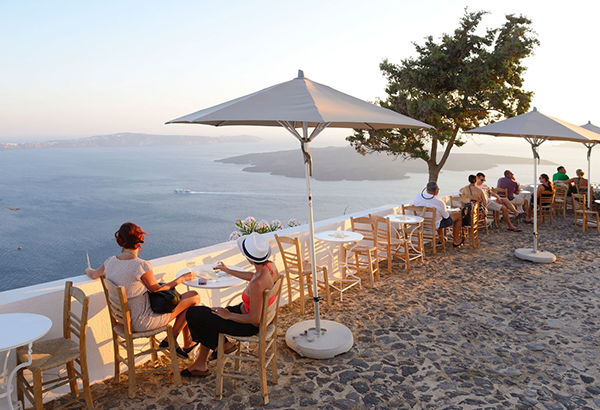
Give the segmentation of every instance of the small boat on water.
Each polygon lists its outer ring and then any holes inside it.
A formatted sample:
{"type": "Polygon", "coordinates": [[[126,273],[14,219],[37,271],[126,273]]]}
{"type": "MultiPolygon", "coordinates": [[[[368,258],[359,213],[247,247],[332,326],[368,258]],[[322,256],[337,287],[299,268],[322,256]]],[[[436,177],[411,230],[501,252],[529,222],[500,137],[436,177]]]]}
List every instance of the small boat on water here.
{"type": "Polygon", "coordinates": [[[177,194],[190,194],[191,192],[191,190],[189,189],[174,189],[174,193],[177,194]]]}

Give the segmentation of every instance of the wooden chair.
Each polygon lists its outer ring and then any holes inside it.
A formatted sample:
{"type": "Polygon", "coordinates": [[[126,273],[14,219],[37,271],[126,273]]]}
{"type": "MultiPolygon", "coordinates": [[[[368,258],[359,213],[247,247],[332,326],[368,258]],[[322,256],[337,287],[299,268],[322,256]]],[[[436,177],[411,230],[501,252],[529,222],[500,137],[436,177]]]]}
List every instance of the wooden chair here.
{"type": "MultiPolygon", "coordinates": [[[[484,207],[481,205],[480,198],[468,195],[461,195],[460,198],[462,203],[461,208],[466,203],[470,201],[475,201],[480,205],[477,207],[478,211],[478,216],[477,221],[478,225],[478,229],[484,229],[485,233],[488,234],[488,229],[490,225],[495,222],[495,216],[489,217],[491,216],[484,213],[484,207]]],[[[498,218],[498,227],[499,225],[499,216],[498,218]]],[[[488,213],[492,211],[488,211],[488,213]]]]}
{"type": "Polygon", "coordinates": [[[507,198],[508,190],[503,188],[492,188],[491,190],[496,193],[499,197],[503,198],[507,198]]]}
{"type": "Polygon", "coordinates": [[[120,369],[121,362],[127,366],[128,380],[128,394],[131,399],[135,397],[136,372],[135,365],[136,358],[150,353],[155,367],[151,369],[138,372],[141,374],[148,373],[170,368],[173,372],[175,384],[180,386],[181,382],[176,351],[176,343],[171,324],[159,328],[142,332],[133,332],[131,326],[130,312],[127,298],[124,287],[118,287],[105,277],[101,277],[103,287],[109,311],[113,336],[115,383],[119,383],[120,369]],[[150,342],[150,348],[145,350],[143,346],[136,354],[134,345],[135,339],[148,338],[150,342]],[[167,352],[171,360],[170,365],[158,367],[158,355],[159,351],[167,352]],[[160,348],[155,335],[167,332],[168,348],[160,348]],[[126,357],[121,356],[121,347],[126,351],[126,357]]]}
{"type": "Polygon", "coordinates": [[[554,205],[553,209],[556,211],[562,211],[563,217],[566,217],[568,190],[567,186],[557,185],[554,188],[555,194],[554,201],[554,205]]]}
{"type": "MultiPolygon", "coordinates": [[[[305,301],[313,301],[312,276],[312,268],[310,262],[303,259],[303,255],[299,239],[282,236],[275,234],[275,238],[277,242],[283,261],[286,274],[288,297],[288,303],[292,303],[292,292],[295,290],[299,292],[300,310],[301,315],[305,313],[305,301]],[[307,292],[305,294],[305,288],[307,288],[307,292]]],[[[327,305],[330,308],[330,290],[327,269],[325,266],[317,266],[317,272],[322,272],[322,281],[317,276],[317,287],[324,291],[327,305]]]]}
{"type": "Polygon", "coordinates": [[[354,256],[354,264],[348,263],[347,269],[354,270],[357,277],[361,277],[363,273],[366,273],[369,279],[370,286],[373,287],[375,280],[379,280],[380,274],[379,270],[378,247],[377,236],[378,238],[378,230],[377,225],[370,217],[351,217],[351,231],[362,234],[364,239],[354,246],[348,249],[344,248],[347,252],[351,252],[354,256]]]}
{"type": "Polygon", "coordinates": [[[377,215],[370,215],[369,216],[377,225],[377,238],[378,254],[380,259],[386,259],[388,267],[388,274],[392,275],[392,260],[394,256],[396,256],[403,260],[408,275],[410,268],[410,258],[408,244],[408,240],[406,239],[401,223],[399,231],[392,228],[390,219],[377,215]]]}
{"type": "MultiPolygon", "coordinates": [[[[424,247],[423,236],[424,224],[422,223],[415,228],[413,228],[411,232],[405,232],[405,237],[408,241],[409,246],[410,260],[420,259],[424,262],[424,247]]],[[[424,207],[408,205],[402,205],[402,214],[418,216],[424,218],[425,213],[425,209],[424,207]]]]}
{"type": "Polygon", "coordinates": [[[216,396],[220,401],[223,396],[223,381],[225,377],[236,379],[250,379],[259,380],[264,405],[269,403],[267,380],[267,367],[271,365],[272,381],[276,385],[278,381],[277,364],[277,325],[283,275],[280,275],[277,281],[270,290],[265,290],[263,294],[263,303],[258,334],[253,336],[237,336],[225,334],[219,334],[217,353],[216,396]],[[258,377],[240,373],[241,361],[250,361],[257,364],[258,377]],[[242,342],[257,343],[258,355],[250,351],[242,351],[242,342]],[[224,365],[225,357],[234,358],[234,372],[226,372],[224,365]],[[224,347],[226,343],[225,337],[237,347],[236,351],[225,355],[224,347]],[[269,307],[269,301],[274,295],[278,296],[269,307]]]}
{"type": "Polygon", "coordinates": [[[443,252],[446,252],[445,239],[446,227],[442,231],[441,237],[438,233],[435,222],[436,218],[436,208],[429,207],[425,207],[424,211],[423,234],[423,240],[424,244],[430,243],[432,247],[432,252],[434,257],[436,254],[437,246],[441,246],[443,252]]]}
{"type": "Polygon", "coordinates": [[[480,207],[479,202],[475,201],[470,202],[472,203],[471,218],[469,226],[463,226],[463,234],[469,237],[473,250],[478,249],[480,245],[479,234],[479,229],[480,207]]]}
{"type": "Polygon", "coordinates": [[[586,205],[586,194],[572,194],[573,204],[575,215],[575,230],[578,224],[582,224],[583,228],[583,232],[585,232],[588,226],[596,228],[600,235],[600,222],[599,213],[596,211],[587,210],[586,205]]]}
{"type": "MultiPolygon", "coordinates": [[[[73,399],[67,403],[63,407],[71,404],[83,397],[89,410],[94,409],[89,382],[86,349],[87,324],[89,307],[89,299],[82,290],[73,286],[72,281],[67,281],[65,285],[63,311],[63,337],[36,342],[32,346],[32,363],[26,368],[18,371],[17,380],[17,392],[19,400],[23,402],[24,395],[31,402],[36,410],[43,410],[43,393],[55,389],[69,383],[73,399]],[[46,373],[46,380],[42,381],[42,375],[45,371],[58,368],[64,365],[66,369],[66,374],[56,371],[51,380],[46,373]],[[32,384],[24,377],[24,370],[29,370],[33,374],[32,384]],[[81,310],[74,311],[72,298],[76,300],[81,306],[81,310]],[[80,396],[77,379],[81,379],[83,392],[80,396]],[[74,366],[75,361],[78,365],[79,369],[74,366]],[[74,335],[78,340],[73,340],[74,335]]],[[[27,362],[29,357],[28,347],[22,347],[17,350],[17,365],[27,362]]],[[[10,332],[10,329],[4,329],[3,332],[10,332]]]]}
{"type": "Polygon", "coordinates": [[[554,212],[554,208],[555,192],[543,192],[538,200],[538,216],[539,222],[544,222],[547,215],[549,217],[549,221],[552,226],[552,217],[554,212]]]}

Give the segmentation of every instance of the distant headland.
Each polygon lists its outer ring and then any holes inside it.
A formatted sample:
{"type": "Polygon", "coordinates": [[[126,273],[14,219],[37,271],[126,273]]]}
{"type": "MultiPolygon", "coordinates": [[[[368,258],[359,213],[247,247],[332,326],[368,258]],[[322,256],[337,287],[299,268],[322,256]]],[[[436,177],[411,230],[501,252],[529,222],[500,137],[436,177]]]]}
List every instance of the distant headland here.
{"type": "Polygon", "coordinates": [[[240,143],[257,142],[262,140],[258,137],[246,135],[213,137],[203,136],[171,135],[158,135],[139,133],[119,133],[115,134],[94,136],[76,139],[62,140],[54,140],[36,143],[0,143],[0,150],[40,149],[61,148],[114,147],[151,146],[196,145],[218,144],[225,143],[240,143]]]}
{"type": "MultiPolygon", "coordinates": [[[[374,154],[363,156],[357,153],[352,147],[340,147],[312,148],[313,166],[313,175],[316,180],[331,181],[348,180],[352,181],[369,180],[393,180],[409,178],[406,173],[427,173],[427,164],[421,160],[405,160],[382,154],[374,154]]],[[[301,151],[297,150],[249,154],[216,160],[216,162],[239,164],[250,164],[242,170],[250,172],[262,172],[294,178],[305,178],[305,173],[301,151]]],[[[532,159],[517,157],[496,155],[478,154],[452,153],[449,158],[443,170],[455,171],[488,170],[500,164],[530,164],[532,159]]],[[[558,165],[550,161],[541,160],[541,165],[558,165]]]]}

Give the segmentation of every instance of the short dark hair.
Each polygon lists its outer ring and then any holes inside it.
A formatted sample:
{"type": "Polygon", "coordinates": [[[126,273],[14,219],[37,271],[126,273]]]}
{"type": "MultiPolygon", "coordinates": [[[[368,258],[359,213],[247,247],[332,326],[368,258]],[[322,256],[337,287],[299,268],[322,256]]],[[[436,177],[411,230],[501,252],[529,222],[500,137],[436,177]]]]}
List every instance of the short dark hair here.
{"type": "Polygon", "coordinates": [[[557,167],[557,171],[560,172],[561,169],[565,169],[564,166],[560,165],[562,166],[557,167]]]}
{"type": "Polygon", "coordinates": [[[513,173],[509,170],[505,170],[504,172],[504,176],[507,177],[511,174],[513,173]]]}
{"type": "Polygon", "coordinates": [[[468,176],[468,179],[469,183],[475,183],[477,181],[477,177],[474,175],[472,174],[468,176]]]}
{"type": "Polygon", "coordinates": [[[427,192],[428,192],[432,193],[436,191],[435,190],[439,188],[436,182],[432,181],[428,183],[426,187],[427,192]]]}
{"type": "Polygon", "coordinates": [[[485,173],[479,172],[475,175],[479,178],[482,178],[480,177],[486,178],[486,175],[484,174],[485,173]]]}

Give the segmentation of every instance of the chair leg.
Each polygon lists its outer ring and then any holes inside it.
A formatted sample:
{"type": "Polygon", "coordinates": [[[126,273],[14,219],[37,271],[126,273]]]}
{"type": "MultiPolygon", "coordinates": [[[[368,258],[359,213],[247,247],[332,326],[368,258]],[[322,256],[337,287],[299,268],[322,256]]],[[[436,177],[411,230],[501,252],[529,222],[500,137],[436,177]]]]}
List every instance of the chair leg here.
{"type": "Polygon", "coordinates": [[[35,410],[43,410],[42,383],[42,372],[38,370],[33,372],[33,391],[34,401],[33,405],[35,410]]]}
{"type": "Polygon", "coordinates": [[[90,385],[89,380],[89,375],[87,363],[87,359],[84,357],[80,357],[80,367],[82,383],[84,395],[86,403],[88,410],[94,410],[93,402],[92,398],[90,385]]]}
{"type": "Polygon", "coordinates": [[[70,380],[69,383],[71,393],[74,398],[78,397],[79,394],[75,372],[73,368],[73,361],[72,361],[66,364],[67,371],[67,374],[70,380]]]}
{"type": "Polygon", "coordinates": [[[129,337],[126,341],[127,353],[127,364],[128,370],[127,368],[128,378],[128,394],[129,398],[135,398],[135,387],[136,379],[135,370],[135,366],[134,349],[133,342],[129,337]]]}
{"type": "Polygon", "coordinates": [[[327,267],[323,265],[322,269],[323,273],[323,277],[325,289],[326,297],[326,301],[328,308],[331,306],[331,295],[329,283],[327,267]]]}
{"type": "MultiPolygon", "coordinates": [[[[173,329],[170,325],[167,329],[167,336],[169,344],[169,349],[171,361],[171,365],[174,376],[174,380],[176,385],[181,385],[181,379],[176,351],[176,340],[174,336],[173,329]]],[[[154,342],[156,343],[155,337],[154,342]]]]}
{"type": "Polygon", "coordinates": [[[258,361],[260,376],[260,386],[264,405],[267,405],[269,402],[268,389],[267,382],[266,355],[265,346],[261,343],[259,346],[259,361],[258,361]]]}
{"type": "Polygon", "coordinates": [[[278,355],[278,351],[277,347],[276,338],[274,338],[271,344],[272,354],[273,355],[271,360],[272,382],[275,384],[279,383],[278,382],[277,359],[278,355]]]}
{"type": "Polygon", "coordinates": [[[224,354],[224,350],[225,338],[223,334],[219,334],[218,338],[217,359],[216,387],[215,395],[217,399],[221,400],[223,397],[223,380],[224,354]]]}
{"type": "Polygon", "coordinates": [[[113,340],[114,362],[114,380],[115,384],[119,383],[120,370],[120,366],[121,362],[119,358],[119,352],[120,346],[117,340],[118,336],[117,335],[113,333],[113,340]]]}
{"type": "Polygon", "coordinates": [[[388,273],[391,277],[392,273],[392,249],[391,244],[387,244],[386,252],[387,256],[388,272],[388,273]]]}
{"type": "MultiPolygon", "coordinates": [[[[150,345],[152,350],[156,350],[158,348],[158,344],[155,337],[154,336],[150,336],[150,345]]],[[[157,352],[152,352],[151,355],[151,357],[153,361],[153,364],[156,368],[158,365],[158,356],[157,352]]]]}

